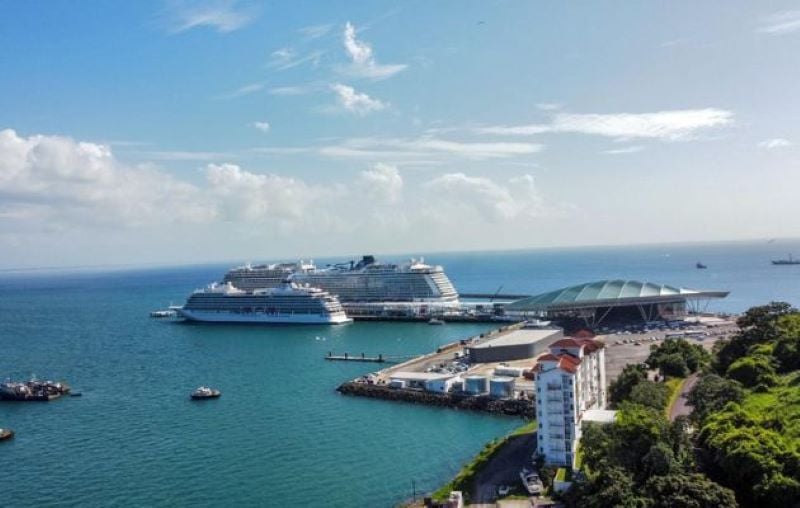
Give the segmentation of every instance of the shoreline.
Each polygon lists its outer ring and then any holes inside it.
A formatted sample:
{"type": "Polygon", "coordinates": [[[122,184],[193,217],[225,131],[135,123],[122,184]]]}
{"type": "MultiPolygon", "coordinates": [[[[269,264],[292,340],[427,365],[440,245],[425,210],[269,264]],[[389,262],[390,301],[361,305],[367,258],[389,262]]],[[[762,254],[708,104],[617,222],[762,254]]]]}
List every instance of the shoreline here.
{"type": "Polygon", "coordinates": [[[535,417],[535,406],[530,399],[495,399],[487,395],[477,396],[463,393],[440,393],[417,390],[392,388],[384,385],[367,384],[347,381],[335,389],[343,395],[355,396],[393,401],[398,401],[432,406],[475,411],[508,416],[514,416],[531,419],[535,417]]]}

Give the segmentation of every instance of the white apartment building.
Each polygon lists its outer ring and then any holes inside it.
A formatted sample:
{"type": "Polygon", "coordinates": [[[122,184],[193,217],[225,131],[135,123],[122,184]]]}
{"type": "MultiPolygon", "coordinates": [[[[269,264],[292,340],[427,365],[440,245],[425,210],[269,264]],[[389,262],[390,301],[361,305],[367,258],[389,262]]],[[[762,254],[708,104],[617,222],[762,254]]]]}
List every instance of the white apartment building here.
{"type": "Polygon", "coordinates": [[[577,338],[565,338],[555,342],[549,347],[550,352],[539,358],[536,368],[536,401],[538,425],[538,453],[544,456],[547,464],[573,467],[581,434],[581,423],[585,410],[602,409],[606,407],[606,385],[604,347],[602,343],[593,339],[577,338]]]}

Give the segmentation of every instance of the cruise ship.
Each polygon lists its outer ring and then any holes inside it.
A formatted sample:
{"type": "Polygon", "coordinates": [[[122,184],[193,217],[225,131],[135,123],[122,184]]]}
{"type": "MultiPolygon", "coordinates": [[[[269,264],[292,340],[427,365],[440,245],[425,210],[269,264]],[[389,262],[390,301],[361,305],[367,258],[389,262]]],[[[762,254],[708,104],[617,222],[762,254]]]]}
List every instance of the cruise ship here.
{"type": "Polygon", "coordinates": [[[214,283],[204,289],[195,291],[188,299],[184,306],[176,309],[179,315],[188,320],[206,322],[236,323],[293,324],[342,324],[352,322],[345,312],[337,297],[323,290],[284,280],[276,287],[246,291],[235,287],[229,282],[221,284],[214,283]]]}
{"type": "Polygon", "coordinates": [[[224,277],[224,282],[246,291],[274,287],[287,277],[295,282],[319,288],[337,296],[343,304],[377,302],[458,303],[458,294],[441,266],[428,265],[421,259],[413,259],[403,264],[378,263],[374,257],[367,255],[360,260],[318,268],[312,263],[303,262],[253,266],[247,265],[231,269],[224,277]]]}

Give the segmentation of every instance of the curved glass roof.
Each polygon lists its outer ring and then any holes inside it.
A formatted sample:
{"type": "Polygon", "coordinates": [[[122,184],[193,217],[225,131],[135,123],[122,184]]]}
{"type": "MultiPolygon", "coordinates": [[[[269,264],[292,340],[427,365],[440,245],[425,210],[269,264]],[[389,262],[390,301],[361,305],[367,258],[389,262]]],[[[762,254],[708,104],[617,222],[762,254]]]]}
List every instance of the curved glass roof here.
{"type": "Polygon", "coordinates": [[[630,280],[603,280],[569,287],[541,294],[514,302],[506,308],[516,310],[576,305],[590,305],[594,303],[606,303],[613,302],[618,303],[629,302],[633,303],[639,300],[668,300],[672,297],[694,297],[699,298],[722,297],[727,296],[728,292],[706,291],[700,291],[660,284],[630,280]]]}

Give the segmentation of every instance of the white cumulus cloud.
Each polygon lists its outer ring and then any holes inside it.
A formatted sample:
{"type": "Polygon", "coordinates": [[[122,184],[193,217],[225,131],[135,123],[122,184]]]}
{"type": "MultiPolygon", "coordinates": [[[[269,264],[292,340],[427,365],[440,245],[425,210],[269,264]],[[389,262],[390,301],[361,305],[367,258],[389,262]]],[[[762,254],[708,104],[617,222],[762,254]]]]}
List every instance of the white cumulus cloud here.
{"type": "Polygon", "coordinates": [[[347,111],[361,115],[365,115],[375,111],[385,110],[386,104],[377,99],[375,99],[364,93],[358,92],[352,87],[338,83],[331,85],[331,89],[335,92],[339,104],[347,111]]]}
{"type": "Polygon", "coordinates": [[[35,217],[44,223],[57,224],[99,224],[123,226],[160,222],[209,220],[214,214],[214,210],[200,205],[200,189],[146,166],[126,166],[115,159],[109,146],[90,142],[79,142],[67,137],[37,135],[26,137],[18,135],[13,129],[0,130],[0,209],[3,215],[14,215],[24,211],[23,216],[35,217]]]}
{"type": "Polygon", "coordinates": [[[377,163],[371,169],[365,170],[360,173],[358,184],[359,188],[363,191],[365,196],[374,201],[386,204],[394,204],[399,203],[402,199],[404,184],[403,180],[396,166],[382,163],[377,163]]]}
{"type": "Polygon", "coordinates": [[[461,217],[475,215],[492,222],[512,220],[523,217],[535,217],[544,213],[544,207],[541,198],[536,190],[533,177],[529,175],[512,178],[506,183],[499,183],[485,177],[475,177],[460,173],[449,173],[436,177],[423,185],[437,212],[433,212],[434,216],[454,214],[461,217]]]}
{"type": "Polygon", "coordinates": [[[270,130],[271,126],[268,121],[257,121],[252,124],[254,128],[255,128],[264,133],[266,133],[270,130]]]}
{"type": "Polygon", "coordinates": [[[246,171],[236,164],[209,164],[206,168],[206,178],[209,185],[208,193],[218,205],[221,219],[231,221],[259,222],[276,220],[295,221],[302,220],[309,205],[318,196],[319,190],[311,187],[301,180],[269,174],[259,174],[246,171]]]}
{"type": "MultiPolygon", "coordinates": [[[[360,248],[393,248],[405,242],[442,242],[445,237],[460,242],[472,240],[474,234],[454,233],[466,220],[472,229],[497,240],[539,226],[535,218],[551,216],[561,208],[544,202],[529,175],[503,180],[459,172],[404,178],[397,166],[374,160],[348,178],[343,175],[328,183],[240,166],[229,162],[205,164],[200,179],[182,179],[151,163],[132,165],[116,159],[109,145],[50,135],[21,136],[8,128],[0,131],[0,243],[7,247],[13,243],[15,262],[64,264],[57,251],[64,245],[71,245],[70,263],[80,262],[81,256],[98,260],[116,250],[118,260],[141,262],[136,247],[141,240],[148,250],[157,253],[161,241],[173,242],[182,255],[195,255],[198,242],[208,242],[209,252],[226,252],[229,257],[248,238],[285,244],[286,249],[300,249],[311,244],[328,247],[345,238],[360,248]],[[36,259],[26,257],[26,251],[38,251],[36,259]]],[[[376,152],[388,151],[387,141],[400,153],[418,150],[425,154],[462,152],[471,157],[497,154],[498,147],[467,147],[458,142],[429,139],[383,140],[376,152]]]]}

